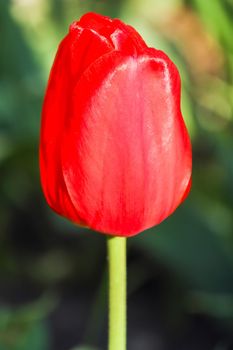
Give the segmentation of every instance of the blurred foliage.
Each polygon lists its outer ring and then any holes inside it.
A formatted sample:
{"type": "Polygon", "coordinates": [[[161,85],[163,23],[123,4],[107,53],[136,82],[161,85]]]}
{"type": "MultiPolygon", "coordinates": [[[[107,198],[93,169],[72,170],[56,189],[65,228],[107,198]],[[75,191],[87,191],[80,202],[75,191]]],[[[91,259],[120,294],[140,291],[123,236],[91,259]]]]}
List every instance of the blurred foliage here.
{"type": "Polygon", "coordinates": [[[36,302],[14,309],[7,307],[2,307],[0,311],[0,349],[3,350],[32,350],[30,349],[39,350],[43,349],[45,350],[49,349],[49,330],[45,321],[49,311],[54,303],[47,298],[43,298],[36,302]]]}
{"type": "MultiPolygon", "coordinates": [[[[88,335],[84,342],[93,345],[102,344],[99,339],[106,309],[105,277],[100,288],[98,281],[104,273],[104,237],[77,228],[53,214],[42,199],[38,171],[38,141],[41,106],[48,73],[59,41],[66,34],[69,23],[87,11],[94,11],[121,18],[137,28],[149,45],[164,50],[179,67],[183,84],[182,91],[182,110],[193,141],[193,187],[188,199],[165,223],[129,240],[129,301],[141,291],[147,295],[151,281],[157,281],[157,290],[161,290],[157,303],[169,305],[170,315],[178,322],[180,315],[193,317],[200,314],[214,320],[224,336],[211,347],[206,346],[205,349],[230,349],[233,318],[233,158],[233,4],[231,0],[120,0],[0,0],[0,40],[1,44],[0,67],[0,302],[0,350],[51,349],[48,322],[52,310],[41,300],[28,305],[23,303],[38,298],[38,293],[52,289],[62,295],[64,289],[71,293],[80,291],[87,295],[94,290],[88,300],[88,304],[93,303],[93,309],[80,315],[79,331],[88,335]],[[20,284],[25,284],[23,297],[18,297],[18,307],[6,307],[19,294],[20,284]],[[180,297],[173,291],[180,290],[180,297]]],[[[86,347],[74,347],[76,343],[84,343],[82,334],[72,337],[66,343],[58,342],[55,349],[91,350],[86,347]]],[[[68,321],[67,314],[63,320],[63,330],[68,321]]],[[[152,296],[153,301],[157,306],[156,297],[152,296]]],[[[185,326],[180,327],[185,333],[185,326]]],[[[59,330],[54,336],[59,337],[59,330]]]]}

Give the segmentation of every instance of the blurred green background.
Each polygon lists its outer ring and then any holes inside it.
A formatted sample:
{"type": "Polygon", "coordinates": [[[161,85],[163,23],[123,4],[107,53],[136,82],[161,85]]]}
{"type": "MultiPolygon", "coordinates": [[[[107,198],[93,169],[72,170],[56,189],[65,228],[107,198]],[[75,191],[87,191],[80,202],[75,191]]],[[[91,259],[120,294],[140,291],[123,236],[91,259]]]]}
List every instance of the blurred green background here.
{"type": "Polygon", "coordinates": [[[42,99],[49,71],[58,43],[65,34],[70,23],[89,10],[120,18],[138,29],[149,45],[164,50],[178,66],[182,77],[182,110],[193,141],[193,186],[189,198],[171,217],[159,226],[128,240],[128,350],[233,350],[233,97],[233,0],[27,0],[0,0],[0,252],[0,350],[81,350],[106,349],[107,329],[107,302],[105,237],[82,228],[75,227],[52,212],[47,206],[41,192],[38,167],[38,140],[42,99]]]}

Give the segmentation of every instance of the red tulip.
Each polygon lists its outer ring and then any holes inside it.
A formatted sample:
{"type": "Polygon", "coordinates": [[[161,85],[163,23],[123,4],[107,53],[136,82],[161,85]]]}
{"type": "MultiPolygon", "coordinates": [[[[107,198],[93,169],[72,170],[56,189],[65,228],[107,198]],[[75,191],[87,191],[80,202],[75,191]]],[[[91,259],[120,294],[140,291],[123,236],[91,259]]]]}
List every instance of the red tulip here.
{"type": "Polygon", "coordinates": [[[43,106],[40,145],[40,166],[42,187],[49,205],[58,213],[78,224],[84,225],[103,233],[119,236],[132,236],[159,223],[171,214],[185,198],[189,192],[191,180],[191,143],[180,110],[180,77],[177,69],[168,57],[161,51],[148,47],[138,33],[131,27],[118,20],[89,12],[70,26],[70,31],[60,44],[51,72],[43,106]]]}

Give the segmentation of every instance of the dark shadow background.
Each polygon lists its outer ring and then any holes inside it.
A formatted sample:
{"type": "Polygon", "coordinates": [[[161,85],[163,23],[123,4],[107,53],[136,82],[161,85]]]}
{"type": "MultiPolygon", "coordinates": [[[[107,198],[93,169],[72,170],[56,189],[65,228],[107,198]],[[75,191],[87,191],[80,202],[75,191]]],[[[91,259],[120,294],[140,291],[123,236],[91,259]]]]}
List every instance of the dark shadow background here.
{"type": "Polygon", "coordinates": [[[149,44],[166,51],[179,68],[183,81],[182,108],[193,142],[193,186],[189,198],[172,216],[159,226],[128,240],[128,350],[233,350],[233,105],[233,0],[169,0],[164,1],[154,0],[0,0],[0,276],[0,350],[81,350],[106,349],[107,329],[107,297],[105,236],[74,226],[56,215],[48,208],[41,192],[38,167],[38,140],[42,99],[49,71],[58,43],[67,31],[68,24],[85,12],[90,10],[121,18],[137,28],[149,44]]]}

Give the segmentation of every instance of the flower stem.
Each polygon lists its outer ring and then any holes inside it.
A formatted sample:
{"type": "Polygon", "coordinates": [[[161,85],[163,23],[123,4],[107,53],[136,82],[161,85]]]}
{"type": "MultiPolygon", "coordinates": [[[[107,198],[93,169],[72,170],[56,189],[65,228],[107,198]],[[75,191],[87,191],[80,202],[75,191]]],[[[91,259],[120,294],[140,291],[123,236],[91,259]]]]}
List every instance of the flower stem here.
{"type": "Polygon", "coordinates": [[[108,250],[109,272],[109,345],[108,350],[126,350],[126,237],[107,237],[108,250]]]}

